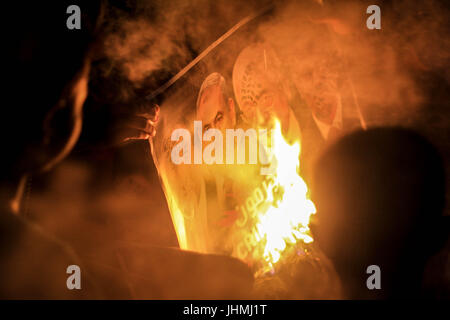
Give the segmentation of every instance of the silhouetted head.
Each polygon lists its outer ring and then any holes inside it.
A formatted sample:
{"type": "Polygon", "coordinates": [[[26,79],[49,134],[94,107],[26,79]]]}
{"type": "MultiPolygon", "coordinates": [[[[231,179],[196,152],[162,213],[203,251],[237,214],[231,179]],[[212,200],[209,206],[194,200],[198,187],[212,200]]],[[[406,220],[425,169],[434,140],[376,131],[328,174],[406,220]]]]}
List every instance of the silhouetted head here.
{"type": "Polygon", "coordinates": [[[382,288],[391,296],[409,288],[420,285],[420,278],[427,258],[437,250],[443,242],[444,238],[440,228],[445,197],[445,176],[442,161],[436,149],[424,138],[412,131],[399,128],[379,128],[354,133],[345,137],[327,149],[319,159],[315,167],[313,189],[313,199],[317,207],[317,224],[313,225],[313,231],[318,244],[335,265],[342,278],[360,281],[361,288],[365,288],[367,279],[366,268],[370,265],[378,265],[381,269],[382,288]],[[403,288],[396,287],[400,282],[403,288]]]}
{"type": "Polygon", "coordinates": [[[82,107],[87,94],[87,89],[92,39],[97,25],[100,9],[100,2],[90,1],[60,1],[54,3],[27,1],[18,3],[8,4],[3,8],[9,28],[3,43],[8,58],[4,61],[6,72],[2,73],[6,87],[2,95],[4,103],[2,110],[2,124],[1,129],[3,146],[2,150],[3,164],[1,173],[3,179],[15,178],[26,172],[33,172],[50,168],[67,154],[75,144],[81,129],[82,107]],[[66,12],[70,5],[78,5],[81,11],[81,29],[68,29],[67,20],[75,11],[66,12]]]}

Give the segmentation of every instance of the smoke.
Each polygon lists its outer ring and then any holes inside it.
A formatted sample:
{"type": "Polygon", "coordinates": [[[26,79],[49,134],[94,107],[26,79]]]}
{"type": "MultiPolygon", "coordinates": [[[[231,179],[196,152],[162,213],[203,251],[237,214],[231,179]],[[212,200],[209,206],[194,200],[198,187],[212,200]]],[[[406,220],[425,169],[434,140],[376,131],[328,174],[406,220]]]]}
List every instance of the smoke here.
{"type": "MultiPolygon", "coordinates": [[[[109,248],[120,242],[175,246],[177,245],[169,214],[166,207],[162,193],[156,181],[151,180],[156,178],[143,173],[129,172],[116,173],[114,177],[108,177],[108,163],[102,163],[107,168],[102,170],[100,163],[95,163],[95,159],[91,159],[91,165],[71,159],[63,163],[47,177],[36,179],[38,184],[28,201],[28,216],[52,234],[74,246],[78,252],[88,255],[95,255],[99,248],[109,248]]],[[[124,148],[130,155],[137,151],[132,148],[124,148]]]]}
{"type": "MultiPolygon", "coordinates": [[[[443,1],[371,1],[361,0],[325,1],[306,0],[302,1],[273,1],[271,12],[252,21],[245,27],[215,49],[178,82],[184,81],[181,90],[170,88],[164,94],[158,138],[166,139],[175,125],[190,126],[200,85],[209,72],[222,72],[232,93],[232,70],[239,52],[254,41],[258,41],[271,48],[281,62],[278,71],[282,79],[288,79],[304,99],[309,95],[318,100],[331,95],[327,90],[336,86],[343,96],[343,116],[359,123],[361,114],[368,126],[401,125],[415,128],[429,136],[445,152],[448,141],[448,109],[445,104],[448,99],[447,90],[450,78],[448,69],[450,45],[447,33],[449,12],[443,1]],[[366,27],[367,7],[374,4],[381,8],[381,30],[370,30],[366,27]]],[[[104,78],[120,84],[106,87],[110,94],[118,95],[125,90],[143,97],[153,91],[178,72],[213,42],[246,16],[254,13],[271,1],[209,1],[203,0],[173,2],[138,1],[134,6],[110,8],[109,17],[104,44],[106,65],[101,68],[104,78]]],[[[292,95],[292,88],[286,88],[287,95],[292,95]]],[[[129,99],[131,95],[127,92],[123,96],[129,99]]]]}
{"type": "Polygon", "coordinates": [[[350,90],[354,93],[366,119],[370,125],[407,124],[410,118],[419,116],[419,109],[426,106],[426,93],[419,79],[424,72],[438,71],[443,72],[448,83],[449,41],[441,36],[446,31],[448,12],[435,1],[420,2],[398,1],[391,5],[384,1],[373,2],[361,1],[325,1],[323,6],[315,5],[310,2],[292,3],[280,9],[273,20],[261,26],[260,33],[268,43],[274,46],[288,68],[290,76],[296,81],[308,82],[308,72],[314,69],[324,67],[323,74],[331,77],[335,74],[343,76],[349,80],[350,90]],[[381,9],[382,30],[369,30],[366,26],[366,9],[368,4],[378,4],[381,9]]]}
{"type": "Polygon", "coordinates": [[[168,26],[175,25],[176,28],[154,23],[142,18],[138,18],[135,20],[125,20],[120,26],[119,32],[113,34],[107,38],[105,44],[106,50],[106,54],[119,64],[121,70],[128,79],[134,83],[139,83],[146,77],[150,76],[152,72],[162,69],[167,69],[168,62],[176,64],[172,67],[183,67],[179,62],[188,60],[190,57],[188,49],[182,42],[184,36],[177,29],[178,25],[173,21],[164,21],[168,26]]]}
{"type": "MultiPolygon", "coordinates": [[[[210,297],[219,298],[229,298],[250,292],[253,277],[244,264],[226,257],[205,257],[169,249],[178,245],[164,197],[156,181],[143,174],[124,169],[112,179],[101,175],[110,170],[106,161],[97,164],[97,171],[93,166],[74,159],[65,161],[44,179],[42,177],[35,182],[36,187],[28,201],[27,217],[38,224],[48,236],[52,236],[70,245],[78,257],[83,274],[82,283],[85,293],[89,298],[96,297],[92,286],[96,285],[101,288],[100,297],[109,299],[198,298],[210,297]],[[41,178],[45,181],[44,188],[38,184],[41,178]],[[240,292],[232,292],[237,288],[242,288],[240,292]]],[[[14,265],[15,269],[33,270],[39,268],[50,267],[55,276],[44,280],[56,285],[62,282],[64,290],[67,276],[65,261],[57,264],[61,258],[61,252],[49,251],[48,256],[37,256],[26,264],[14,265]],[[61,279],[55,278],[61,274],[61,279]]],[[[135,148],[128,148],[122,152],[130,156],[135,148]]],[[[13,279],[12,285],[22,280],[25,286],[31,286],[21,279],[13,279]]],[[[57,296],[61,293],[56,290],[55,297],[60,299],[66,296],[57,296]]],[[[23,237],[19,243],[30,242],[27,238],[23,237]]],[[[19,292],[19,298],[26,297],[24,292],[19,292]]],[[[45,283],[40,289],[49,288],[49,284],[45,283]]],[[[34,246],[39,245],[39,241],[34,240],[34,246]]],[[[70,296],[67,298],[80,298],[80,296],[70,296]]]]}
{"type": "MultiPolygon", "coordinates": [[[[259,26],[251,37],[241,37],[245,40],[257,38],[272,46],[283,62],[285,75],[295,82],[308,83],[309,73],[321,64],[329,74],[339,73],[343,79],[350,79],[350,83],[345,84],[360,105],[369,124],[375,125],[404,123],[420,115],[419,109],[426,101],[422,86],[417,80],[421,73],[440,70],[448,83],[449,71],[445,67],[449,60],[449,40],[444,36],[447,25],[448,10],[437,1],[420,1],[413,4],[409,1],[396,1],[392,4],[386,1],[308,1],[277,1],[269,18],[259,20],[259,26]],[[381,7],[382,30],[370,30],[366,28],[366,7],[375,3],[381,7]]],[[[131,9],[110,9],[111,20],[105,40],[105,54],[110,64],[109,69],[116,68],[136,90],[145,87],[146,93],[158,87],[186,65],[211,43],[241,19],[264,5],[268,2],[254,1],[243,4],[237,1],[220,1],[212,3],[208,1],[186,1],[164,2],[140,1],[131,9]]],[[[212,55],[220,55],[220,46],[212,55]]]]}

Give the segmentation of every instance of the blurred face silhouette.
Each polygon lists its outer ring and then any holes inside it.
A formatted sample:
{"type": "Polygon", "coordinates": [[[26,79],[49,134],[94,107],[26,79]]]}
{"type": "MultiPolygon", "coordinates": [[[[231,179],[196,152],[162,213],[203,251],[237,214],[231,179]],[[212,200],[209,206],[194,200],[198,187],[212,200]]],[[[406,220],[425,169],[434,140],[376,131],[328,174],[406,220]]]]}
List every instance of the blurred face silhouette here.
{"type": "Polygon", "coordinates": [[[67,7],[64,3],[56,4],[31,3],[27,11],[20,14],[20,5],[13,5],[11,12],[23,15],[22,24],[16,28],[14,35],[9,39],[10,43],[4,51],[10,56],[8,62],[12,66],[6,70],[10,85],[4,96],[14,104],[4,112],[4,118],[9,120],[2,127],[2,135],[10,140],[6,142],[8,151],[4,173],[5,178],[15,180],[25,174],[32,174],[48,170],[64,158],[72,150],[81,132],[82,110],[87,94],[88,75],[90,68],[90,58],[95,50],[102,50],[97,44],[97,29],[101,21],[102,5],[95,3],[88,7],[83,18],[85,27],[75,32],[67,29],[63,23],[61,28],[61,18],[57,12],[64,12],[67,7]]]}
{"type": "MultiPolygon", "coordinates": [[[[2,130],[6,137],[13,132],[19,132],[6,141],[9,150],[7,154],[5,168],[9,174],[8,179],[18,179],[24,174],[33,174],[48,171],[68,155],[75,145],[81,132],[82,124],[82,110],[87,94],[88,77],[90,64],[86,59],[80,66],[79,70],[73,75],[68,74],[67,78],[63,79],[59,78],[61,83],[59,87],[52,82],[45,82],[35,83],[39,80],[39,75],[31,74],[29,81],[22,86],[15,86],[11,91],[10,95],[19,95],[16,107],[6,111],[8,122],[3,126],[2,130]]],[[[24,76],[29,74],[24,72],[24,76]]]]}
{"type": "Polygon", "coordinates": [[[48,131],[48,135],[43,139],[50,145],[47,162],[42,169],[44,171],[51,169],[56,164],[66,157],[75,145],[80,135],[82,126],[82,113],[83,105],[86,99],[88,90],[88,76],[90,67],[87,61],[80,73],[76,76],[71,85],[69,85],[68,96],[64,99],[65,103],[57,106],[52,109],[47,116],[44,123],[45,130],[48,131]]]}

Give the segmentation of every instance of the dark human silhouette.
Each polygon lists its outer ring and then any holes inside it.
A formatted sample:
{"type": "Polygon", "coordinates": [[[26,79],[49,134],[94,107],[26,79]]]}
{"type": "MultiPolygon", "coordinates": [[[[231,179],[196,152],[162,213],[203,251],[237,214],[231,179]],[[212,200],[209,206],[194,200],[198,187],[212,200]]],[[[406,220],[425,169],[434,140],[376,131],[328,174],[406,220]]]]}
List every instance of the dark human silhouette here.
{"type": "Polygon", "coordinates": [[[324,252],[332,261],[340,277],[347,298],[356,299],[415,298],[423,297],[421,285],[423,273],[427,259],[441,248],[448,235],[442,214],[445,200],[445,176],[441,158],[436,148],[423,137],[413,131],[400,128],[377,128],[350,134],[325,150],[316,163],[312,188],[312,197],[318,209],[312,228],[316,241],[324,252]],[[378,265],[381,271],[381,290],[367,288],[366,281],[370,275],[365,272],[370,265],[378,265]]]}

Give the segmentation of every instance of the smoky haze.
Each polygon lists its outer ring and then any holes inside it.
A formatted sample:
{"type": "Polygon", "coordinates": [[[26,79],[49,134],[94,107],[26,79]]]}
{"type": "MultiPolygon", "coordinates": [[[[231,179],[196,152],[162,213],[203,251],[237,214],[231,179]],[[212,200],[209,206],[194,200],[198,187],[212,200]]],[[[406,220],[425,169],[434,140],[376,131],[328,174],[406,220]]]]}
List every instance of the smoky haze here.
{"type": "MultiPolygon", "coordinates": [[[[442,1],[335,1],[246,1],[200,1],[138,1],[132,5],[125,5],[108,8],[104,42],[104,62],[98,69],[98,77],[114,84],[117,89],[111,99],[118,101],[132,100],[136,96],[145,97],[167,81],[234,25],[265,6],[271,6],[271,10],[250,22],[221,44],[179,80],[184,90],[178,90],[177,83],[161,95],[162,118],[158,129],[159,136],[168,137],[173,129],[166,121],[170,121],[176,126],[190,128],[195,110],[195,102],[201,82],[210,73],[220,70],[231,84],[233,66],[239,52],[253,41],[263,42],[275,51],[281,63],[279,74],[289,79],[305,92],[322,90],[310,80],[315,70],[322,67],[323,82],[328,77],[338,77],[361,112],[367,126],[400,125],[414,128],[429,136],[442,152],[448,168],[449,150],[447,92],[450,76],[448,69],[450,45],[447,33],[449,9],[442,1]],[[381,9],[381,30],[370,30],[366,27],[367,7],[376,3],[381,9]]],[[[358,118],[357,107],[344,110],[351,117],[358,118]]],[[[93,96],[103,91],[92,91],[93,96]]]]}
{"type": "MultiPolygon", "coordinates": [[[[448,81],[449,75],[445,67],[449,59],[449,39],[444,36],[447,25],[447,8],[437,1],[420,1],[413,4],[408,1],[397,1],[393,4],[381,1],[375,3],[367,1],[310,1],[276,1],[270,14],[250,23],[258,26],[250,37],[266,42],[276,49],[291,77],[303,77],[308,69],[314,68],[318,59],[330,59],[330,68],[337,68],[352,80],[359,102],[365,110],[368,121],[378,124],[399,123],[410,117],[424,103],[424,94],[416,78],[422,71],[443,70],[443,77],[448,81]],[[382,30],[367,30],[366,25],[366,9],[369,4],[377,4],[381,7],[382,30]]],[[[211,43],[244,17],[267,5],[267,1],[250,1],[243,4],[238,1],[183,1],[167,2],[138,1],[132,12],[118,9],[111,10],[115,18],[109,27],[111,31],[105,39],[105,53],[110,62],[110,68],[117,68],[124,77],[132,83],[133,87],[151,92],[186,65],[211,43]]]]}
{"type": "MultiPolygon", "coordinates": [[[[89,116],[97,102],[112,108],[148,95],[168,80],[224,33],[241,20],[264,6],[271,5],[271,1],[211,1],[205,0],[143,1],[112,2],[106,9],[101,53],[93,68],[86,114],[87,125],[75,153],[52,173],[43,178],[42,186],[37,180],[29,201],[28,211],[31,217],[48,231],[69,243],[78,250],[94,257],[100,248],[107,248],[112,240],[135,243],[177,246],[176,240],[168,209],[154,167],[149,168],[141,162],[150,162],[148,146],[133,147],[117,152],[103,151],[83,155],[80,150],[99,129],[97,122],[89,126],[89,116]],[[134,170],[117,169],[125,163],[134,170]]],[[[307,89],[318,90],[307,85],[311,72],[320,64],[333,74],[344,74],[368,126],[387,125],[402,125],[416,128],[432,138],[442,151],[448,169],[450,148],[448,98],[450,41],[447,36],[449,11],[443,2],[433,0],[427,1],[332,1],[307,0],[303,1],[274,1],[270,12],[254,20],[210,53],[207,58],[181,79],[189,84],[189,90],[172,92],[170,87],[162,96],[161,110],[172,117],[172,121],[183,125],[192,114],[199,87],[205,75],[215,71],[218,65],[227,65],[225,75],[230,82],[233,64],[239,51],[250,41],[261,41],[273,48],[281,62],[280,74],[307,89]],[[381,9],[381,30],[367,30],[366,25],[366,7],[377,3],[381,9]]],[[[172,131],[167,127],[161,127],[158,133],[167,136],[172,131]]]]}

